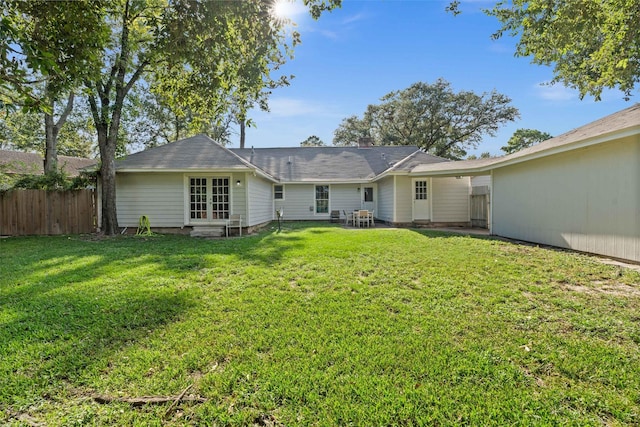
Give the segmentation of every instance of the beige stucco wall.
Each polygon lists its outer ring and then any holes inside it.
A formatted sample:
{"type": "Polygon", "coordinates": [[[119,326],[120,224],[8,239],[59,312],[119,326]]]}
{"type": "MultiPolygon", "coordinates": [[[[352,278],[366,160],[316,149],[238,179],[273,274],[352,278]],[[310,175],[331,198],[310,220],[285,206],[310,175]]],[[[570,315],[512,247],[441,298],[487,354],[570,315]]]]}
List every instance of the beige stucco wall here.
{"type": "Polygon", "coordinates": [[[640,262],[640,136],[635,136],[498,169],[493,171],[492,232],[497,235],[632,260],[640,262]]]}

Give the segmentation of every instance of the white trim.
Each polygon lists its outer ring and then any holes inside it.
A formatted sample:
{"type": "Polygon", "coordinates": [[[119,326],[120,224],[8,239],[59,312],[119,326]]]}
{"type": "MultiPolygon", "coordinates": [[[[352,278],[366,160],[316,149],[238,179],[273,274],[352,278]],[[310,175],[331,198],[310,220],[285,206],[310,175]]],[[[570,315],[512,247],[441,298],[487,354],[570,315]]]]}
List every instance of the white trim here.
{"type": "Polygon", "coordinates": [[[426,183],[426,189],[427,193],[426,195],[426,199],[419,199],[422,200],[426,200],[427,204],[427,214],[430,218],[421,218],[417,220],[430,220],[432,217],[432,205],[431,201],[432,199],[430,178],[426,177],[415,177],[411,179],[411,194],[412,216],[411,214],[412,222],[416,220],[415,210],[416,200],[416,183],[423,181],[426,183]]]}
{"type": "Polygon", "coordinates": [[[433,193],[433,181],[431,177],[427,178],[427,189],[428,193],[427,196],[428,200],[429,218],[430,221],[433,221],[433,198],[434,200],[433,193]]]}
{"type": "MultiPolygon", "coordinates": [[[[228,214],[233,215],[233,188],[235,185],[232,174],[210,173],[186,173],[183,175],[184,191],[184,226],[192,226],[218,224],[226,223],[226,219],[210,219],[203,221],[195,220],[195,222],[191,220],[190,213],[190,192],[189,190],[191,178],[207,178],[208,180],[207,185],[210,190],[212,183],[210,178],[228,178],[229,196],[228,204],[229,208],[228,214]]],[[[207,204],[209,207],[207,213],[213,210],[208,199],[207,204]]],[[[208,197],[212,194],[208,193],[208,197]]]]}
{"type": "MultiPolygon", "coordinates": [[[[331,189],[331,185],[327,183],[322,183],[318,184],[314,184],[313,189],[313,216],[323,216],[330,215],[331,209],[331,195],[332,191],[331,189]],[[324,186],[328,187],[327,211],[326,213],[321,213],[317,212],[317,202],[316,193],[317,195],[316,188],[318,186],[324,186]]],[[[325,199],[320,199],[323,200],[325,199]]]]}
{"type": "MultiPolygon", "coordinates": [[[[640,126],[635,126],[621,131],[616,131],[595,137],[570,142],[531,153],[521,154],[515,154],[496,158],[480,166],[461,167],[441,170],[411,172],[409,176],[447,176],[470,175],[490,175],[493,170],[525,162],[596,145],[616,140],[639,135],[640,133],[640,126]]],[[[456,162],[451,162],[446,164],[456,165],[456,162]]]]}
{"type": "Polygon", "coordinates": [[[253,173],[254,176],[258,175],[272,182],[278,182],[278,180],[258,169],[254,169],[243,167],[232,168],[228,167],[224,168],[211,167],[209,168],[195,168],[191,169],[179,168],[127,168],[117,169],[116,173],[174,173],[197,174],[208,174],[212,173],[216,174],[221,173],[253,173]]]}
{"type": "MultiPolygon", "coordinates": [[[[245,187],[245,219],[246,225],[250,224],[250,184],[249,173],[245,173],[244,176],[244,180],[246,184],[245,187]]],[[[234,199],[230,199],[231,203],[234,199]]],[[[230,192],[230,196],[231,198],[231,190],[230,192]]],[[[241,229],[240,232],[241,234],[241,229]]]]}
{"type": "Polygon", "coordinates": [[[393,175],[393,203],[392,222],[394,222],[395,224],[397,217],[397,176],[393,175]]]}
{"type": "Polygon", "coordinates": [[[274,204],[276,200],[279,201],[284,201],[286,200],[285,193],[285,184],[279,183],[275,183],[271,185],[273,190],[272,195],[272,199],[274,200],[274,204]],[[282,188],[282,198],[276,199],[275,196],[275,192],[276,194],[275,187],[277,186],[281,186],[282,188]]]}
{"type": "Polygon", "coordinates": [[[489,187],[489,215],[488,226],[489,234],[493,236],[493,195],[494,191],[493,190],[494,174],[492,169],[490,176],[491,176],[491,181],[489,187]]]}
{"type": "Polygon", "coordinates": [[[190,224],[190,202],[189,181],[189,177],[186,173],[183,176],[183,194],[184,224],[182,225],[186,226],[190,224]]]}
{"type": "Polygon", "coordinates": [[[364,210],[365,203],[373,203],[373,212],[378,212],[378,183],[366,183],[360,185],[360,205],[364,210]],[[365,188],[372,188],[372,196],[373,200],[370,202],[365,202],[365,188]]]}

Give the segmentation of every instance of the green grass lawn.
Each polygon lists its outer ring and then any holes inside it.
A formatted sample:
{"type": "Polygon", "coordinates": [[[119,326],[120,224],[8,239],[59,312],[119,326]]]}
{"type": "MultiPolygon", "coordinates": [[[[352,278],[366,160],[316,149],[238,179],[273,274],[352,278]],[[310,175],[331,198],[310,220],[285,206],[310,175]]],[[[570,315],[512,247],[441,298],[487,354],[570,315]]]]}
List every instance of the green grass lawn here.
{"type": "Polygon", "coordinates": [[[332,225],[293,223],[278,232],[271,230],[239,239],[200,240],[182,236],[122,237],[102,240],[79,236],[0,239],[0,424],[61,426],[112,425],[366,425],[640,425],[640,274],[618,267],[603,265],[592,257],[493,240],[406,229],[346,230],[332,225]],[[97,403],[95,395],[123,398],[178,395],[188,387],[185,397],[203,397],[207,401],[137,406],[119,401],[97,403]]]}

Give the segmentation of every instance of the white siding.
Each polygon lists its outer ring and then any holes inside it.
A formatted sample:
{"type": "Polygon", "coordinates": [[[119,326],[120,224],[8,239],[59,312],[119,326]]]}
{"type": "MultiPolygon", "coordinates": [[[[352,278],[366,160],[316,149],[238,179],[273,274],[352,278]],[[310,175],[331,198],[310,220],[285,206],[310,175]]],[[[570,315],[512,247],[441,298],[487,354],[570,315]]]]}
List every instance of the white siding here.
{"type": "MultiPolygon", "coordinates": [[[[315,186],[311,184],[284,184],[285,200],[275,200],[275,209],[277,210],[284,206],[284,220],[305,220],[328,219],[330,214],[320,215],[314,215],[314,208],[315,186]]],[[[330,189],[330,199],[332,197],[330,189]]]]}
{"type": "Polygon", "coordinates": [[[396,176],[395,179],[396,203],[395,222],[402,223],[409,223],[413,221],[413,194],[412,190],[413,182],[411,178],[406,176],[396,176]]]}
{"type": "Polygon", "coordinates": [[[117,188],[116,197],[118,224],[123,227],[137,227],[140,216],[144,215],[148,216],[152,227],[182,227],[184,223],[184,182],[182,173],[117,173],[116,178],[116,184],[117,188]]]}
{"type": "Polygon", "coordinates": [[[503,168],[495,169],[493,175],[493,234],[632,260],[640,262],[640,136],[628,138],[503,168]]]}
{"type": "Polygon", "coordinates": [[[375,215],[378,218],[384,221],[390,222],[394,222],[394,177],[387,177],[377,182],[378,186],[378,210],[375,215]]]}
{"type": "Polygon", "coordinates": [[[248,175],[249,213],[247,220],[247,226],[255,225],[264,223],[273,220],[274,215],[273,208],[273,192],[272,183],[262,178],[248,175]]]}
{"type": "Polygon", "coordinates": [[[431,192],[432,204],[432,222],[470,222],[469,206],[470,196],[470,177],[464,177],[459,178],[453,177],[448,177],[446,178],[432,178],[431,192]]]}
{"type": "Polygon", "coordinates": [[[481,175],[479,176],[475,176],[471,177],[471,185],[472,187],[485,186],[491,186],[491,176],[489,175],[481,175]]]}
{"type": "Polygon", "coordinates": [[[246,225],[247,211],[247,197],[246,199],[247,188],[246,173],[234,173],[230,175],[230,191],[231,199],[230,214],[238,214],[242,215],[243,221],[243,226],[246,225]],[[237,186],[237,181],[240,181],[241,185],[237,186]]]}
{"type": "MultiPolygon", "coordinates": [[[[341,218],[344,219],[343,211],[347,212],[356,210],[361,208],[361,192],[357,190],[361,186],[357,184],[338,184],[330,186],[330,210],[340,210],[341,218]]],[[[374,200],[378,196],[374,194],[374,200]]]]}

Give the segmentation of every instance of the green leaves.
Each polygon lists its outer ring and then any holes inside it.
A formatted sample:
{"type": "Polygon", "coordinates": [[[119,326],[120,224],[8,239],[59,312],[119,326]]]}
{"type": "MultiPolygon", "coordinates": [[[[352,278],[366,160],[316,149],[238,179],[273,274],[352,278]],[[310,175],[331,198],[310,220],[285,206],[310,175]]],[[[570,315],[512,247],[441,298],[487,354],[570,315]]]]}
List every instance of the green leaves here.
{"type": "Polygon", "coordinates": [[[589,94],[599,100],[604,88],[616,88],[624,92],[627,97],[631,96],[640,78],[640,0],[613,0],[609,1],[575,0],[568,1],[552,0],[518,0],[511,2],[499,2],[486,13],[496,17],[503,25],[494,35],[497,39],[505,33],[520,37],[515,51],[517,56],[531,56],[534,63],[554,66],[554,82],[560,82],[579,91],[581,98],[589,94]]]}
{"type": "Polygon", "coordinates": [[[77,86],[80,81],[95,70],[99,52],[108,35],[108,25],[102,20],[106,2],[99,0],[73,1],[74,2],[35,0],[27,2],[9,0],[2,2],[2,20],[0,24],[0,82],[0,101],[6,105],[21,106],[27,109],[47,110],[46,104],[34,91],[35,85],[46,81],[50,92],[56,95],[77,86]]]}
{"type": "Polygon", "coordinates": [[[517,129],[508,141],[506,146],[501,147],[501,150],[508,154],[510,154],[546,140],[553,137],[548,133],[532,129],[517,129]]]}
{"type": "Polygon", "coordinates": [[[382,97],[379,105],[369,105],[362,119],[351,117],[343,121],[335,134],[334,145],[346,145],[356,143],[357,139],[346,140],[358,136],[372,136],[378,145],[415,145],[434,155],[454,159],[459,159],[465,157],[467,148],[476,147],[484,135],[494,135],[501,125],[520,117],[518,110],[510,104],[512,99],[495,91],[478,95],[471,91],[454,92],[449,83],[442,78],[431,84],[418,82],[406,89],[392,92],[382,97]]]}

